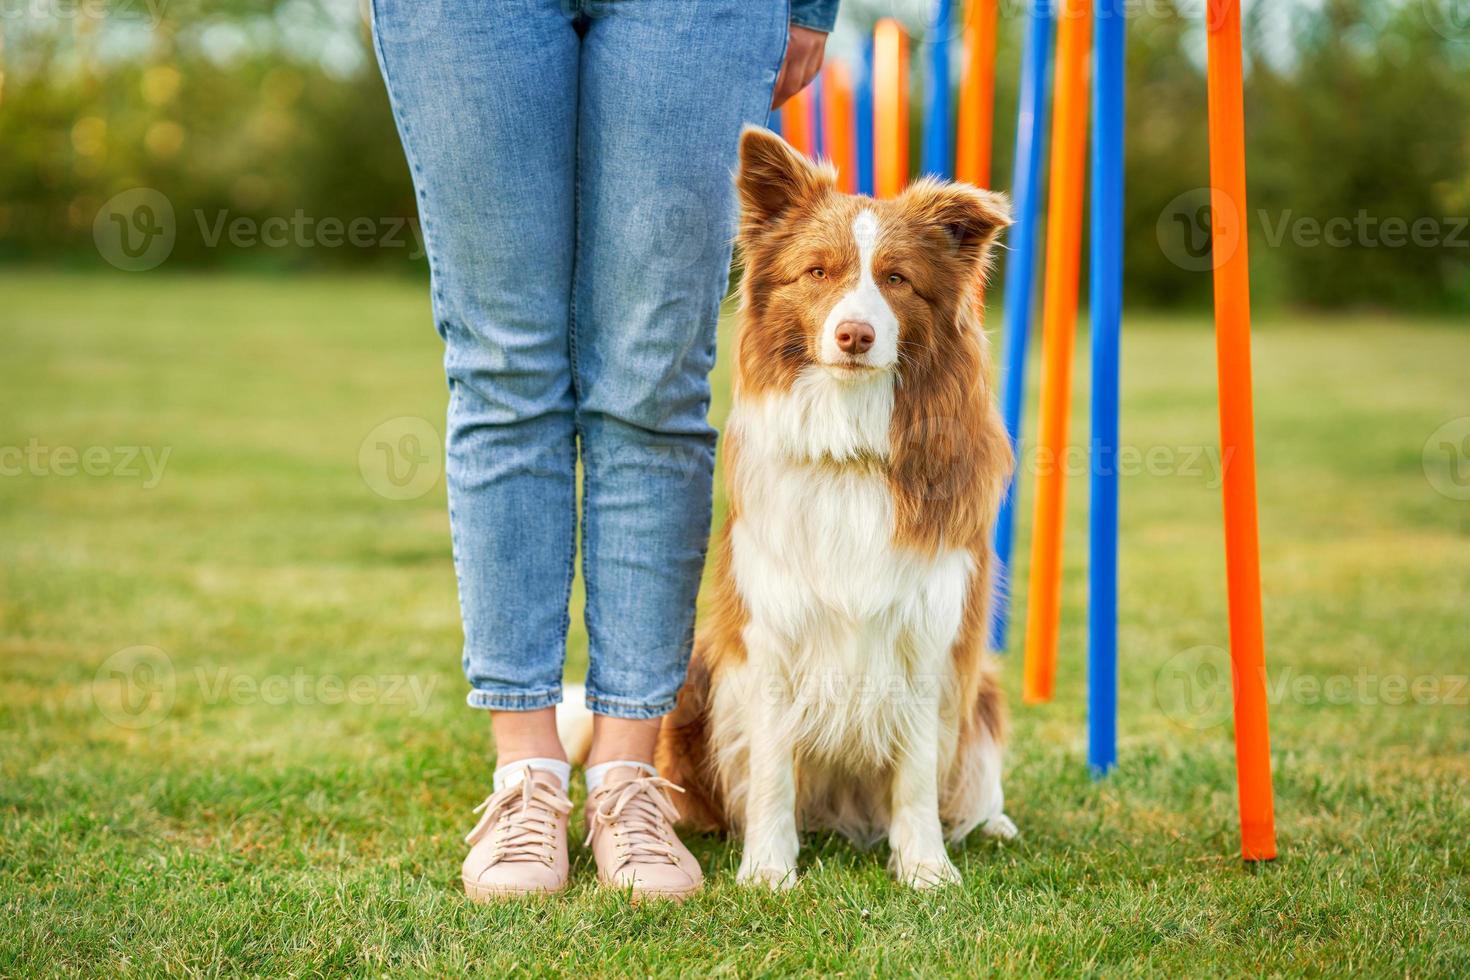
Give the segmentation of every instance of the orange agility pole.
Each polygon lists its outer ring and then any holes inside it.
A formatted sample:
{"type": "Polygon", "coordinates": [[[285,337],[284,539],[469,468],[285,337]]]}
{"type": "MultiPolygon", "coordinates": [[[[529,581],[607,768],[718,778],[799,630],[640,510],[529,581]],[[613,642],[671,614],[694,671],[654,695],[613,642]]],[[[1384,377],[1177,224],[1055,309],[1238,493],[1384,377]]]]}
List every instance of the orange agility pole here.
{"type": "Polygon", "coordinates": [[[856,169],[855,122],[852,78],[847,66],[841,62],[831,62],[825,67],[822,87],[823,103],[822,110],[823,129],[826,155],[838,170],[838,189],[844,193],[856,193],[856,169]]]}
{"type": "Polygon", "coordinates": [[[1259,561],[1250,346],[1249,262],[1245,224],[1246,183],[1239,0],[1211,0],[1208,30],[1208,111],[1214,288],[1222,459],[1229,461],[1223,472],[1224,518],[1238,782],[1243,858],[1248,861],[1273,859],[1277,856],[1269,739],[1259,561]]]}
{"type": "Polygon", "coordinates": [[[813,108],[809,86],[787,100],[781,109],[781,127],[784,138],[792,147],[805,156],[811,157],[815,148],[813,108]]]}
{"type": "Polygon", "coordinates": [[[998,0],[968,0],[965,22],[965,60],[961,88],[957,126],[955,178],[982,187],[989,186],[992,152],[997,14],[998,0]]]}
{"type": "Polygon", "coordinates": [[[1089,101],[1088,68],[1091,25],[1091,0],[1065,0],[1058,12],[1051,161],[1045,262],[1039,450],[1027,614],[1023,698],[1028,704],[1051,700],[1054,687],[1060,607],[1060,586],[1064,515],[1064,468],[1071,397],[1071,372],[1077,317],[1089,101]]]}
{"type": "Polygon", "coordinates": [[[907,182],[909,166],[908,152],[909,134],[907,37],[900,23],[890,17],[879,21],[874,30],[873,78],[875,153],[875,188],[877,198],[890,198],[898,195],[907,182]]]}

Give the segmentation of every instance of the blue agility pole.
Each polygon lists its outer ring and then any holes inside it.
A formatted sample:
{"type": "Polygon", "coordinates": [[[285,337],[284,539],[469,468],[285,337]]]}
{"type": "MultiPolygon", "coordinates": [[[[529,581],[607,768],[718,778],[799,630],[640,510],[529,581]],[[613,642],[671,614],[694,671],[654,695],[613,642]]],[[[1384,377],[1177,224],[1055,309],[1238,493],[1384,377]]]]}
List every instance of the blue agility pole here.
{"type": "Polygon", "coordinates": [[[870,196],[874,194],[874,106],[872,80],[873,64],[873,40],[870,34],[864,41],[861,65],[855,83],[854,105],[856,142],[856,188],[858,193],[870,196]]]}
{"type": "MultiPolygon", "coordinates": [[[[1053,27],[1050,3],[1037,2],[1029,10],[1021,71],[1013,182],[1016,221],[1010,233],[1006,266],[1002,350],[1003,366],[1000,378],[1004,420],[1013,450],[1018,451],[1026,382],[1026,356],[1034,308],[1034,288],[1040,205],[1042,161],[1044,157],[1053,27]]],[[[1017,481],[1014,474],[1007,488],[997,522],[995,546],[997,558],[996,583],[991,648],[998,653],[1005,653],[1009,608],[1009,572],[1014,540],[1014,509],[1017,481]]]]}
{"type": "Polygon", "coordinates": [[[929,27],[928,45],[927,108],[923,142],[922,173],[946,178],[952,177],[952,161],[950,137],[951,114],[950,53],[950,35],[952,23],[952,0],[938,0],[933,21],[929,27]]]}
{"type": "Polygon", "coordinates": [[[822,76],[819,71],[809,84],[807,93],[812,144],[809,154],[814,161],[827,156],[825,129],[824,131],[822,108],[823,104],[822,76]]]}
{"type": "Polygon", "coordinates": [[[1094,136],[1093,140],[1090,279],[1092,348],[1089,609],[1088,682],[1088,762],[1095,776],[1105,775],[1117,761],[1117,721],[1118,485],[1120,346],[1123,270],[1124,120],[1124,68],[1126,23],[1120,0],[1097,0],[1094,30],[1094,136]]]}

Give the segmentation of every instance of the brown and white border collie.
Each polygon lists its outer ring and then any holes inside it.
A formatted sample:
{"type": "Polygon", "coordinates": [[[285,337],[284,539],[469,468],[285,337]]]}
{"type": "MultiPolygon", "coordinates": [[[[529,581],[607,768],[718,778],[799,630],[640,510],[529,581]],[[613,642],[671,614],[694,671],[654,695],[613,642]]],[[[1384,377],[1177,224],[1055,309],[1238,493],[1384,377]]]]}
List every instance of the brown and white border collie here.
{"type": "Polygon", "coordinates": [[[839,194],[831,168],[811,164],[771,133],[752,128],[743,134],[738,179],[744,273],[731,414],[722,446],[729,511],[715,559],[712,607],[676,710],[664,722],[658,754],[659,770],[688,791],[678,802],[688,823],[744,831],[740,879],[787,887],[795,881],[799,829],[834,829],[865,843],[887,836],[896,877],[919,886],[958,879],[944,846],[975,829],[1010,837],[1001,788],[1002,698],[986,652],[992,527],[1013,459],[991,397],[987,343],[978,318],[989,252],[1009,213],[1003,197],[967,186],[922,180],[891,201],[839,194]]]}
{"type": "Polygon", "coordinates": [[[702,829],[739,829],[745,837],[739,879],[785,888],[795,883],[799,829],[833,829],[865,844],[887,837],[894,876],[919,887],[959,880],[945,846],[976,828],[1005,837],[1017,832],[1002,810],[1003,700],[986,650],[992,527],[1013,458],[990,395],[987,345],[978,316],[992,241],[1008,221],[1005,198],[965,185],[921,180],[891,201],[840,194],[831,168],[812,164],[766,130],[747,129],[740,145],[741,246],[744,268],[732,411],[721,443],[729,508],[713,569],[713,597],[676,710],[664,720],[657,755],[659,772],[687,789],[676,801],[686,825],[702,829]]]}

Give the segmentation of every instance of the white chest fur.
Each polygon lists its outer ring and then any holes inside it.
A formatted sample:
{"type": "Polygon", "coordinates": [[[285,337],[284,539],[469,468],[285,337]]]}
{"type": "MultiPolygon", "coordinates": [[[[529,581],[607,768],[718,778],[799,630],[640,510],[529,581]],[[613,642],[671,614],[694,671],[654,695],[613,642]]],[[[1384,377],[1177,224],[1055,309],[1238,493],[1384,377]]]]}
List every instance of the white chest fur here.
{"type": "Polygon", "coordinates": [[[794,741],[809,755],[855,762],[887,760],[912,724],[914,711],[935,712],[940,693],[949,686],[951,648],[959,630],[974,568],[970,555],[960,550],[927,556],[894,546],[894,504],[881,464],[888,456],[893,393],[891,375],[849,382],[817,369],[802,376],[791,392],[740,401],[731,417],[731,430],[739,441],[736,478],[741,512],[731,531],[732,563],[737,587],[751,617],[746,639],[749,680],[790,702],[781,719],[794,741]]]}

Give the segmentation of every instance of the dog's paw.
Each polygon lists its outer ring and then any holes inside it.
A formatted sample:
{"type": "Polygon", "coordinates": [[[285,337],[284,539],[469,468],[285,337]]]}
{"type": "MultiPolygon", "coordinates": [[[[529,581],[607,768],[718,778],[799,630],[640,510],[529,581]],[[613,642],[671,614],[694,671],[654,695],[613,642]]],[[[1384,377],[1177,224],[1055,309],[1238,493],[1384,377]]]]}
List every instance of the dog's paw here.
{"type": "Polygon", "coordinates": [[[782,891],[791,889],[797,883],[797,869],[793,866],[748,864],[743,861],[737,873],[737,882],[743,885],[762,885],[773,890],[782,891]]]}
{"type": "Polygon", "coordinates": [[[962,879],[960,873],[953,863],[946,857],[940,857],[922,860],[908,864],[898,861],[891,862],[891,868],[897,880],[916,889],[925,890],[961,883],[962,879]]]}
{"type": "Polygon", "coordinates": [[[983,823],[980,829],[982,834],[986,836],[1006,840],[1015,838],[1019,832],[1013,821],[1005,813],[1001,813],[983,823]]]}

